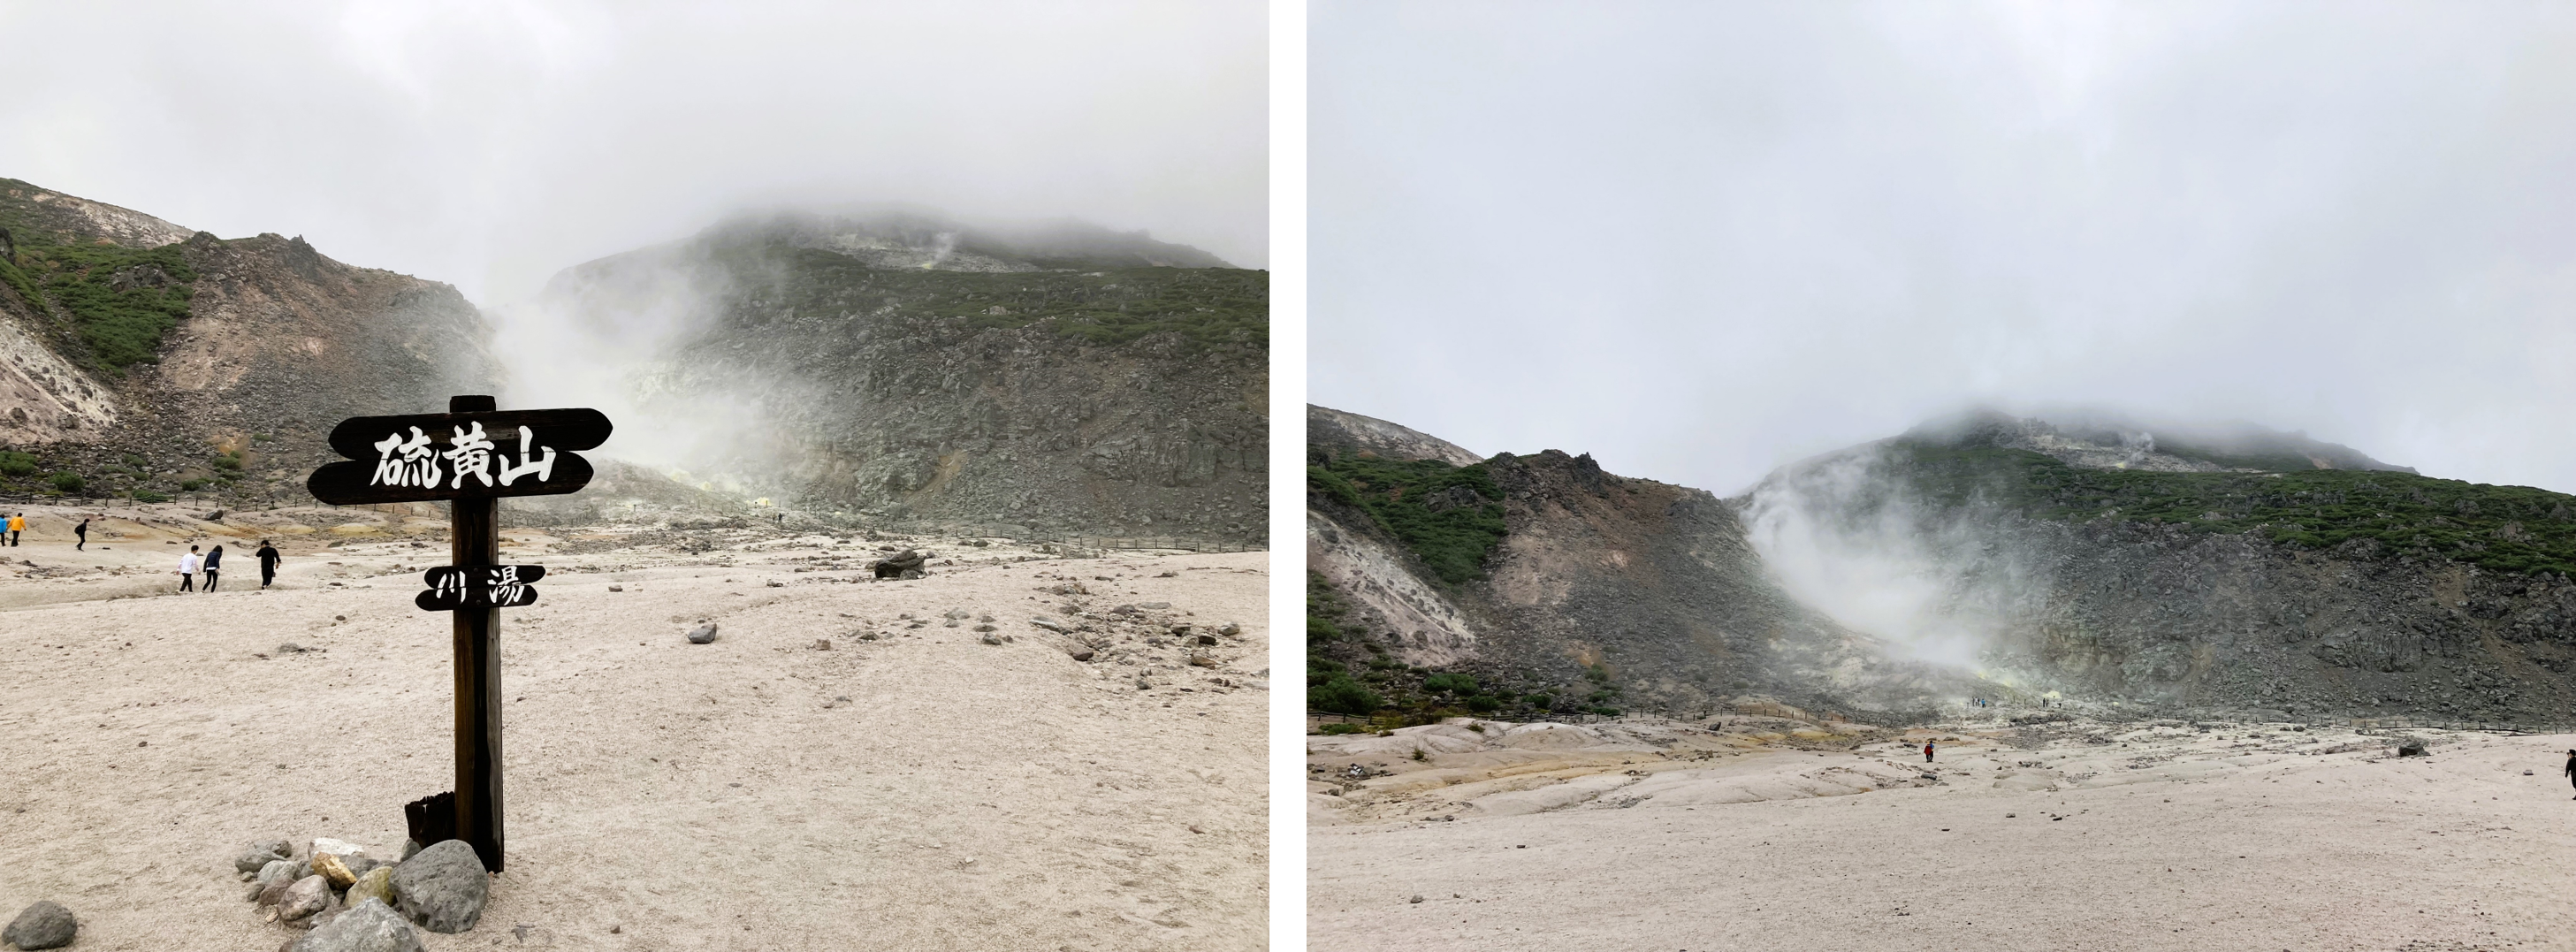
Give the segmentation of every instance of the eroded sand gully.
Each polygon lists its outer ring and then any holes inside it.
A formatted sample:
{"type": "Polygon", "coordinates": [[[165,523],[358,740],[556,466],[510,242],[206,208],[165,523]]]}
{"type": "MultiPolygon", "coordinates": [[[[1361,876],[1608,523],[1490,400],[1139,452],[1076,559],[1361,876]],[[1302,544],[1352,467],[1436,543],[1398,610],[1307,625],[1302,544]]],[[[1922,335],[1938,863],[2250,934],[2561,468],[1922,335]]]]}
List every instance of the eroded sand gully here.
{"type": "Polygon", "coordinates": [[[2576,948],[2576,792],[2560,771],[2576,737],[2416,731],[2430,755],[2397,758],[2391,736],[2244,724],[2056,722],[2015,727],[2003,720],[1904,732],[1758,718],[1684,722],[1637,718],[1592,725],[1510,724],[1462,720],[1379,735],[1310,736],[1309,932],[1316,948],[1531,950],[1934,949],[2017,950],[2452,950],[2576,948]],[[1923,740],[1937,740],[1937,761],[1923,764],[1923,740]]]}
{"type": "MultiPolygon", "coordinates": [[[[545,947],[573,949],[1256,949],[1266,941],[1266,846],[1262,738],[1267,692],[1266,553],[1051,559],[1008,545],[716,529],[693,531],[509,530],[504,561],[548,565],[538,605],[503,612],[508,868],[474,933],[424,936],[431,950],[545,947]],[[1027,623],[1069,609],[1122,634],[1089,665],[1071,660],[1061,637],[1027,623]],[[879,545],[919,545],[936,553],[928,579],[862,582],[879,545]],[[1243,627],[1214,646],[1147,643],[1152,619],[1243,627]],[[722,637],[701,647],[681,637],[702,618],[719,623],[722,637]],[[987,613],[1013,642],[983,645],[972,627],[987,613]]],[[[82,918],[81,949],[269,949],[294,933],[258,921],[229,860],[250,839],[330,836],[381,848],[402,843],[401,802],[451,787],[452,698],[447,619],[412,607],[421,568],[448,560],[434,521],[371,517],[375,531],[291,531],[284,514],[239,514],[213,524],[166,506],[95,525],[88,552],[72,552],[66,512],[31,508],[38,530],[0,553],[0,907],[54,898],[82,918]],[[173,594],[177,541],[228,545],[226,581],[218,594],[173,594]],[[262,533],[289,540],[282,587],[262,594],[249,553],[262,533]]]]}

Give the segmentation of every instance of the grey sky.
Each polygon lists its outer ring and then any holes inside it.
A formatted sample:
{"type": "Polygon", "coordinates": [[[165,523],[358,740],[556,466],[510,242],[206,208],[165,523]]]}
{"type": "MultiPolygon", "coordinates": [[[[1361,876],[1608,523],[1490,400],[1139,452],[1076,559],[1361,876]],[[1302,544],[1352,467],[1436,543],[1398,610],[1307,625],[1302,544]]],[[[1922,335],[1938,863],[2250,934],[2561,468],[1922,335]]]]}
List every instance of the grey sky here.
{"type": "Polygon", "coordinates": [[[2345,444],[2432,475],[2576,491],[2576,5],[2531,3],[1389,3],[1316,0],[1312,34],[1310,399],[1431,431],[1479,451],[1591,450],[1609,470],[1734,493],[1783,461],[1883,435],[1971,402],[2118,407],[2147,416],[2247,419],[2345,444]]]}
{"type": "Polygon", "coordinates": [[[333,258],[455,283],[480,304],[518,299],[566,265],[688,234],[736,207],[797,202],[914,202],[974,218],[1078,218],[1200,247],[1241,266],[1267,266],[1266,10],[1258,0],[1092,3],[487,3],[111,4],[0,2],[0,34],[12,37],[0,110],[0,173],[233,237],[267,231],[303,235],[333,258]]]}

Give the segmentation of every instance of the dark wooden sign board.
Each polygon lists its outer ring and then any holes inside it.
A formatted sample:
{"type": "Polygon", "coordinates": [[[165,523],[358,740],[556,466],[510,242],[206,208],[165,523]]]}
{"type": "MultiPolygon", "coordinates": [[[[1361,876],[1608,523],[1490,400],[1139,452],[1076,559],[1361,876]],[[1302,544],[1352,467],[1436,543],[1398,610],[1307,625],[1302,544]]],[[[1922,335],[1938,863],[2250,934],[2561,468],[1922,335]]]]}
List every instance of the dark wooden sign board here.
{"type": "Polygon", "coordinates": [[[455,396],[446,414],[350,418],[333,429],[329,445],[350,460],[320,466],[308,480],[308,489],[322,502],[339,505],[446,500],[452,503],[452,566],[429,570],[423,580],[432,587],[415,599],[423,610],[452,611],[456,718],[456,789],[405,805],[411,838],[425,846],[446,839],[465,839],[491,873],[503,870],[502,778],[498,608],[533,604],[542,566],[502,566],[498,560],[497,502],[500,497],[572,493],[586,486],[594,471],[576,452],[603,444],[613,430],[608,418],[594,409],[499,411],[491,396],[455,396]]]}
{"type": "Polygon", "coordinates": [[[537,565],[519,566],[495,565],[470,568],[451,566],[434,567],[424,572],[424,583],[431,586],[416,597],[416,605],[426,611],[450,611],[462,608],[499,607],[524,607],[538,601],[534,583],[544,577],[545,567],[537,565]]]}

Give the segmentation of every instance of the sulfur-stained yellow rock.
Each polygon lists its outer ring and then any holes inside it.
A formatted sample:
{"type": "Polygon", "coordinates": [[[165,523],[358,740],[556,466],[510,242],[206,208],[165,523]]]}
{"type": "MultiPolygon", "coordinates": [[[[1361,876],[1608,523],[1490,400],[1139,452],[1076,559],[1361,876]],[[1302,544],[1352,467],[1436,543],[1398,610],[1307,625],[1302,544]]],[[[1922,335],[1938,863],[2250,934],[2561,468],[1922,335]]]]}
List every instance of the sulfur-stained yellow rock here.
{"type": "Polygon", "coordinates": [[[344,900],[345,906],[354,907],[367,898],[375,898],[389,905],[394,901],[391,885],[393,867],[389,865],[374,868],[358,878],[349,888],[344,900]]]}
{"type": "Polygon", "coordinates": [[[314,873],[321,875],[336,889],[348,887],[357,880],[357,876],[342,862],[339,856],[327,853],[318,853],[313,857],[312,866],[314,873]]]}

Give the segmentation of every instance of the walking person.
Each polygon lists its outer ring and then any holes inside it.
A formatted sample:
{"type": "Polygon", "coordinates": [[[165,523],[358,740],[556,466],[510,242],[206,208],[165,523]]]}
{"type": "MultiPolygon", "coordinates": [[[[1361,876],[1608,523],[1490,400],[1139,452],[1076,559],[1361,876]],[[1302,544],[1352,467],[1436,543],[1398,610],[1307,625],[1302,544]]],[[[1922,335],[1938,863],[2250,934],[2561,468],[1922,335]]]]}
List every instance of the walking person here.
{"type": "Polygon", "coordinates": [[[23,512],[12,515],[7,521],[11,546],[21,545],[20,538],[25,527],[25,517],[23,512]]]}
{"type": "Polygon", "coordinates": [[[202,567],[205,579],[204,592],[212,592],[216,590],[219,580],[219,563],[224,551],[223,546],[217,544],[207,555],[202,567]]]}
{"type": "Polygon", "coordinates": [[[2565,769],[2565,771],[2570,778],[2572,783],[2576,783],[2576,749],[2572,749],[2568,751],[2569,757],[2565,769]]]}
{"type": "Polygon", "coordinates": [[[277,566],[282,559],[281,554],[271,545],[269,540],[263,539],[255,555],[262,576],[261,589],[269,587],[275,576],[277,566]]]}
{"type": "Polygon", "coordinates": [[[76,544],[76,552],[85,549],[86,535],[91,519],[85,516],[75,528],[75,533],[78,540],[76,544]]]}
{"type": "Polygon", "coordinates": [[[202,561],[197,546],[192,546],[180,561],[178,572],[181,577],[181,584],[178,590],[182,592],[194,591],[194,575],[202,561]]]}
{"type": "Polygon", "coordinates": [[[1924,746],[1923,751],[1926,763],[1932,763],[1934,760],[1935,746],[1932,741],[1928,740],[1924,746]]]}

